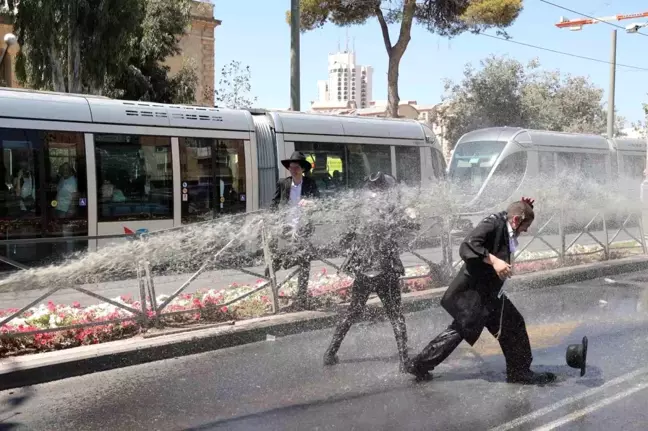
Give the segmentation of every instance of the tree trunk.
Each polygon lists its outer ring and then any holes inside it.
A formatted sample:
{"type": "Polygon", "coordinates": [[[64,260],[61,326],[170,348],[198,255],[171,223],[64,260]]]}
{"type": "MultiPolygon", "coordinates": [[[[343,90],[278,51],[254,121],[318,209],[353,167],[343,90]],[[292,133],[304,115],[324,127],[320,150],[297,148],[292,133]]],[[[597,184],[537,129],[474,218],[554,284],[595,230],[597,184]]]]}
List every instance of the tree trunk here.
{"type": "Polygon", "coordinates": [[[388,100],[387,117],[398,118],[398,110],[400,99],[398,92],[398,83],[399,73],[400,57],[393,54],[389,56],[388,75],[388,100]]]}
{"type": "Polygon", "coordinates": [[[392,46],[386,22],[379,6],[377,6],[375,12],[381,27],[384,43],[389,57],[388,74],[388,99],[387,116],[397,118],[400,99],[398,92],[398,83],[400,62],[411,39],[411,29],[416,8],[416,0],[405,0],[403,8],[403,16],[398,40],[396,44],[392,46]]]}
{"type": "Polygon", "coordinates": [[[55,92],[66,92],[65,79],[63,69],[61,62],[62,53],[57,49],[55,41],[55,34],[53,31],[50,37],[50,46],[48,52],[52,76],[52,82],[53,88],[55,92]]]}
{"type": "Polygon", "coordinates": [[[81,93],[81,87],[80,70],[81,66],[80,51],[81,47],[80,34],[78,23],[78,10],[75,6],[74,2],[70,2],[68,10],[68,33],[67,56],[67,88],[69,93],[81,93]]]}

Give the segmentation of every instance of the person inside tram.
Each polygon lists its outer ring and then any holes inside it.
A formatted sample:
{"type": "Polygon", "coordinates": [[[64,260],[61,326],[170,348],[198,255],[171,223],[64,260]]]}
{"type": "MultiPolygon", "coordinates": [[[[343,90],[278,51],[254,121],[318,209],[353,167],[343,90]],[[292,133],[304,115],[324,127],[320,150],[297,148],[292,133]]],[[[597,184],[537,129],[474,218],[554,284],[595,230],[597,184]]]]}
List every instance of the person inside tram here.
{"type": "Polygon", "coordinates": [[[35,190],[36,188],[35,179],[28,165],[28,161],[21,161],[19,164],[20,168],[13,179],[13,186],[15,194],[18,199],[21,213],[32,212],[35,210],[35,190]]]}
{"type": "Polygon", "coordinates": [[[109,178],[105,178],[101,190],[101,198],[102,202],[125,202],[126,198],[123,192],[117,187],[113,183],[109,178]]]}
{"type": "Polygon", "coordinates": [[[59,169],[59,182],[57,188],[55,214],[57,218],[69,218],[76,215],[78,200],[78,189],[77,180],[75,173],[70,164],[66,162],[61,165],[59,169]]]}

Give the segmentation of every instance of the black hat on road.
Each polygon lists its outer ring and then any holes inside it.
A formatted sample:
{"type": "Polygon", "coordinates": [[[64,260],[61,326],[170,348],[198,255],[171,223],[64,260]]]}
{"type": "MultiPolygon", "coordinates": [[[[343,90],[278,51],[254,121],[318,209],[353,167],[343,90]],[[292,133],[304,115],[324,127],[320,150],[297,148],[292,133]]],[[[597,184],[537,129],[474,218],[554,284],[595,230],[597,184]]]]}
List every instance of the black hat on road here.
{"type": "Polygon", "coordinates": [[[306,160],[306,156],[301,152],[295,151],[289,159],[283,160],[281,162],[284,167],[288,170],[291,163],[299,163],[303,170],[306,172],[310,171],[311,167],[311,163],[306,160]]]}
{"type": "Polygon", "coordinates": [[[581,377],[585,375],[586,369],[586,365],[588,345],[588,341],[587,337],[583,337],[581,344],[573,344],[568,346],[566,354],[566,360],[568,365],[573,368],[580,369],[580,373],[581,377]]]}

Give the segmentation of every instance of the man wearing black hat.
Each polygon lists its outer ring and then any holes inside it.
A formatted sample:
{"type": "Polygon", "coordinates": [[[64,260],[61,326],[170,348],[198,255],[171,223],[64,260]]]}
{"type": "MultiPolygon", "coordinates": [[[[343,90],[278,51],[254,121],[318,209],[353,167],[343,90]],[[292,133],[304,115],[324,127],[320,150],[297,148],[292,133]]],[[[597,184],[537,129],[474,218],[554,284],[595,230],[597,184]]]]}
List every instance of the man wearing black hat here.
{"type": "Polygon", "coordinates": [[[394,331],[400,362],[400,370],[404,371],[407,358],[407,335],[405,321],[401,305],[400,278],[405,272],[400,256],[397,239],[403,236],[403,230],[417,227],[405,213],[400,211],[387,193],[396,185],[396,180],[391,176],[379,172],[369,176],[365,182],[366,193],[358,212],[358,222],[344,241],[350,243],[349,254],[340,268],[340,272],[347,272],[355,278],[351,291],[351,301],[346,315],[336,327],[332,340],[324,356],[324,365],[333,365],[338,362],[337,353],[345,336],[351,327],[363,314],[370,294],[375,291],[380,299],[394,331]]]}
{"type": "MultiPolygon", "coordinates": [[[[310,204],[312,198],[320,197],[316,183],[313,179],[303,175],[311,170],[311,166],[302,152],[294,152],[290,158],[280,162],[290,172],[290,176],[278,182],[275,195],[272,201],[272,208],[276,209],[281,207],[288,208],[284,231],[284,237],[293,240],[297,237],[302,237],[312,235],[313,228],[309,223],[302,223],[300,207],[310,204]]],[[[302,309],[307,308],[308,297],[307,293],[310,270],[310,256],[302,250],[278,251],[276,241],[274,241],[273,247],[276,257],[273,262],[273,266],[278,266],[282,263],[286,266],[299,265],[298,282],[297,306],[302,309]]]]}

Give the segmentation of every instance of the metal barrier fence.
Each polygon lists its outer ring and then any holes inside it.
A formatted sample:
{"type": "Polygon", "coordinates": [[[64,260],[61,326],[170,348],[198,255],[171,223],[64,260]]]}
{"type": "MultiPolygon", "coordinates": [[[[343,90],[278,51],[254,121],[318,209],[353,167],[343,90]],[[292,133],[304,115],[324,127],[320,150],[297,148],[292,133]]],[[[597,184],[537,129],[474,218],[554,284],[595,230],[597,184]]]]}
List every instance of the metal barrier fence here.
{"type": "MultiPolygon", "coordinates": [[[[189,309],[178,311],[165,311],[169,304],[188,288],[190,284],[211,265],[216,264],[220,255],[235,244],[236,237],[232,239],[216,253],[204,260],[200,268],[187,278],[185,282],[163,301],[158,305],[154,279],[149,261],[137,261],[137,283],[139,290],[139,308],[134,308],[79,286],[55,286],[22,308],[0,320],[0,328],[22,315],[48,297],[63,289],[72,289],[110,304],[131,314],[132,316],[115,319],[76,324],[26,332],[2,332],[3,336],[20,337],[87,327],[108,325],[126,321],[136,322],[143,329],[161,324],[161,319],[172,315],[202,312],[232,305],[258,292],[267,289],[270,295],[272,312],[277,313],[281,311],[279,301],[279,290],[297,274],[300,268],[295,268],[281,280],[277,280],[277,275],[272,263],[273,258],[269,244],[269,235],[262,220],[257,220],[261,233],[261,244],[266,273],[260,274],[248,269],[240,267],[235,269],[264,281],[250,291],[224,303],[208,304],[198,309],[189,309]]],[[[590,253],[603,253],[603,259],[608,259],[615,240],[623,231],[638,244],[633,248],[640,247],[644,254],[648,253],[640,214],[634,213],[628,214],[611,238],[604,211],[600,211],[581,229],[576,232],[577,236],[567,246],[567,235],[565,231],[564,212],[560,211],[552,215],[538,230],[527,244],[515,252],[514,262],[535,241],[543,242],[549,249],[552,255],[540,259],[557,259],[562,265],[567,257],[579,255],[570,251],[583,235],[590,236],[601,249],[590,253]],[[558,224],[558,246],[552,245],[543,235],[552,222],[558,224]],[[602,223],[604,240],[597,238],[589,229],[597,220],[602,223]],[[628,224],[635,219],[639,230],[639,238],[629,232],[628,224]]],[[[402,277],[402,280],[433,277],[439,280],[447,281],[455,272],[461,260],[453,261],[453,234],[456,223],[465,213],[438,221],[442,224],[440,237],[442,256],[441,263],[435,263],[423,256],[422,251],[409,248],[405,250],[421,260],[428,268],[428,272],[422,275],[402,277]]],[[[53,241],[87,240],[117,238],[135,238],[143,236],[128,234],[103,236],[58,238],[53,241]]],[[[0,243],[34,243],[51,241],[47,239],[28,239],[24,240],[4,240],[0,243]]],[[[338,270],[339,266],[324,258],[318,256],[318,260],[338,270]]],[[[159,235],[185,227],[147,233],[145,236],[159,235]]],[[[230,217],[245,217],[251,214],[247,213],[230,217]]],[[[479,214],[472,213],[468,216],[478,216],[479,214]]]]}

